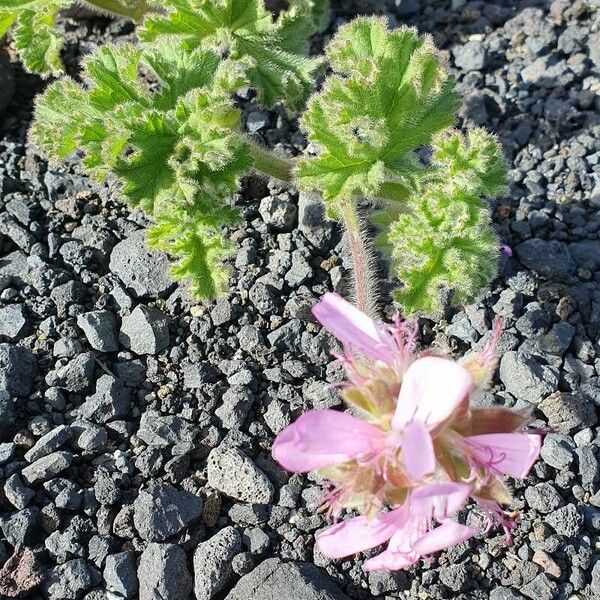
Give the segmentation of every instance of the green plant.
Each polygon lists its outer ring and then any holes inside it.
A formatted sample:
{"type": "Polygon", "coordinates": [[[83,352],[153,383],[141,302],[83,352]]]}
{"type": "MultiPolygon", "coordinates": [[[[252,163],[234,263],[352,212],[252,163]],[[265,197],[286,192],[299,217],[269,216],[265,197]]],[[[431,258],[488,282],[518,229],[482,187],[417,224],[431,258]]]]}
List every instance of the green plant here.
{"type": "MultiPolygon", "coordinates": [[[[74,0],[2,0],[0,7],[0,38],[4,36],[9,29],[14,29],[13,34],[14,44],[25,67],[28,71],[47,76],[60,74],[63,69],[60,53],[62,41],[54,25],[59,12],[74,4],[74,0]]],[[[149,8],[145,0],[88,0],[80,3],[100,13],[118,15],[138,21],[149,8]]]]}
{"type": "Polygon", "coordinates": [[[170,252],[176,259],[172,275],[190,282],[195,296],[212,297],[227,286],[227,272],[223,262],[233,249],[221,235],[221,226],[234,224],[237,214],[229,202],[242,176],[254,170],[304,189],[320,191],[331,217],[343,221],[353,256],[356,302],[361,309],[375,312],[376,285],[371,276],[371,246],[363,222],[369,218],[378,228],[377,247],[389,257],[394,273],[404,284],[395,294],[405,313],[439,311],[441,289],[452,292],[455,302],[471,300],[494,275],[498,243],[492,230],[485,197],[503,192],[506,171],[499,145],[491,134],[475,129],[465,137],[452,128],[459,100],[433,42],[408,28],[389,30],[383,18],[359,18],[339,29],[322,58],[309,57],[307,38],[326,24],[326,0],[291,0],[289,8],[274,19],[260,0],[165,0],[162,12],[148,13],[139,29],[140,46],[103,47],[84,63],[84,87],[66,78],[52,84],[38,101],[31,139],[57,160],[78,149],[84,151],[83,165],[100,180],[110,174],[120,180],[123,198],[151,215],[156,223],[147,236],[152,247],[170,252]],[[267,107],[280,100],[294,113],[307,106],[299,121],[316,152],[288,160],[252,143],[242,131],[240,112],[232,106],[232,93],[245,84],[258,90],[258,102],[267,107]],[[317,76],[327,64],[332,69],[320,91],[313,93],[317,76]],[[379,209],[367,213],[358,210],[361,198],[373,198],[379,209]]]}

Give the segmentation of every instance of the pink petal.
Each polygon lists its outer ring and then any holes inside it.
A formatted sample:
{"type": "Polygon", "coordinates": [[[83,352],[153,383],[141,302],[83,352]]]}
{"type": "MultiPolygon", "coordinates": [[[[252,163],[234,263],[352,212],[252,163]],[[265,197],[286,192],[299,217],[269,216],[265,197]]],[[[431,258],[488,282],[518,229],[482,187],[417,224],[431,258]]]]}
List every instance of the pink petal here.
{"type": "Polygon", "coordinates": [[[417,420],[423,422],[430,430],[449,418],[473,388],[473,381],[468,371],[459,364],[449,359],[431,356],[416,360],[409,368],[404,376],[395,414],[392,421],[392,426],[396,429],[403,429],[409,421],[417,420]]]}
{"type": "Polygon", "coordinates": [[[471,486],[467,484],[455,483],[443,483],[422,486],[412,491],[409,499],[411,515],[429,518],[433,518],[439,520],[447,517],[453,514],[462,508],[466,502],[471,492],[471,486]]]}
{"type": "Polygon", "coordinates": [[[414,554],[404,554],[386,550],[380,554],[367,560],[363,565],[363,570],[367,572],[376,571],[398,571],[410,567],[418,561],[419,557],[414,554]]]}
{"type": "Polygon", "coordinates": [[[420,421],[411,421],[405,428],[403,434],[402,449],[404,466],[409,476],[415,480],[419,480],[425,476],[434,472],[436,464],[436,460],[432,438],[427,429],[420,421]]]}
{"type": "Polygon", "coordinates": [[[311,410],[301,416],[293,423],[280,432],[273,443],[272,452],[274,458],[285,469],[295,472],[306,472],[324,467],[346,462],[377,449],[385,438],[385,433],[378,428],[349,414],[333,410],[311,410]]]}
{"type": "Polygon", "coordinates": [[[319,322],[343,344],[368,357],[388,363],[393,365],[398,355],[398,348],[391,333],[383,326],[335,293],[326,293],[320,301],[313,307],[312,312],[319,322]]]}
{"type": "Polygon", "coordinates": [[[537,434],[513,433],[497,433],[466,437],[466,439],[478,460],[497,472],[519,479],[526,477],[539,455],[541,447],[541,435],[537,434]]]}
{"type": "Polygon", "coordinates": [[[446,549],[462,542],[478,534],[478,529],[459,524],[453,521],[446,521],[441,525],[431,530],[419,539],[414,545],[414,549],[420,556],[424,556],[446,549]]]}
{"type": "Polygon", "coordinates": [[[404,506],[384,514],[381,514],[370,520],[363,516],[354,518],[332,526],[317,536],[316,542],[321,554],[333,559],[342,558],[377,546],[389,540],[406,518],[407,511],[404,506]]]}

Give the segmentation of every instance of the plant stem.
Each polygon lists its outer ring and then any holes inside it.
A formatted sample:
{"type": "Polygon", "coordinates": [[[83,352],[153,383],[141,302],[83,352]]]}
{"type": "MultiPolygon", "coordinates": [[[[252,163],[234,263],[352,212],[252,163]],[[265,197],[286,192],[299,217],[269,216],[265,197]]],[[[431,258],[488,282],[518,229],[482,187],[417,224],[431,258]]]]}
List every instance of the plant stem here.
{"type": "Polygon", "coordinates": [[[364,234],[360,218],[353,201],[344,201],[340,208],[342,218],[346,231],[347,239],[353,262],[354,299],[357,307],[362,311],[377,319],[378,313],[376,306],[376,293],[372,288],[375,278],[372,265],[373,261],[369,245],[364,238],[364,234]]]}
{"type": "Polygon", "coordinates": [[[84,4],[87,4],[101,12],[108,13],[130,19],[137,22],[144,14],[152,10],[145,0],[84,0],[84,4]]]}
{"type": "Polygon", "coordinates": [[[289,183],[293,183],[293,174],[294,160],[283,158],[276,155],[271,151],[251,142],[251,152],[254,159],[254,165],[256,170],[281,181],[289,183]]]}

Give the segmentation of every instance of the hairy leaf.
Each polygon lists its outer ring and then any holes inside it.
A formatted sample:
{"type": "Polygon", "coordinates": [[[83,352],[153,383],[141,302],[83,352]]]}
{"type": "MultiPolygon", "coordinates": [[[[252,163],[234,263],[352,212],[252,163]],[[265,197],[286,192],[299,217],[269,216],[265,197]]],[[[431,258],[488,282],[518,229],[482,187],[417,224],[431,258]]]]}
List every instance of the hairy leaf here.
{"type": "Polygon", "coordinates": [[[315,76],[323,66],[323,60],[307,57],[307,38],[321,27],[326,19],[327,5],[326,0],[293,0],[288,11],[283,11],[277,20],[265,8],[262,0],[166,0],[159,3],[168,13],[147,16],[139,33],[143,41],[150,42],[165,36],[177,41],[187,50],[199,47],[215,50],[243,67],[247,83],[257,89],[262,103],[268,106],[281,99],[285,99],[291,108],[296,109],[303,105],[312,90],[315,76]]]}
{"type": "Polygon", "coordinates": [[[160,213],[157,218],[157,224],[148,230],[148,244],[150,248],[167,252],[176,259],[171,269],[172,276],[179,281],[186,282],[193,297],[210,298],[227,291],[229,271],[223,262],[233,254],[233,244],[225,239],[220,230],[220,225],[234,222],[236,216],[233,210],[226,208],[212,212],[207,207],[190,209],[178,207],[173,210],[160,213]]]}
{"type": "Polygon", "coordinates": [[[483,197],[495,193],[502,193],[505,188],[506,168],[498,142],[493,136],[481,130],[473,130],[464,138],[459,132],[449,132],[435,138],[433,155],[437,179],[411,198],[407,212],[397,215],[385,237],[391,253],[395,272],[405,285],[395,295],[406,314],[419,313],[435,314],[441,310],[441,290],[451,291],[453,303],[464,303],[473,300],[495,275],[499,242],[491,227],[489,210],[483,197]]]}
{"type": "Polygon", "coordinates": [[[66,78],[53,83],[37,102],[35,120],[31,130],[31,139],[53,157],[64,158],[76,150],[84,152],[83,164],[95,177],[102,179],[110,175],[119,181],[124,199],[154,216],[158,223],[151,236],[152,243],[178,257],[173,271],[178,279],[189,279],[193,291],[199,295],[212,296],[226,284],[227,272],[220,264],[231,248],[220,235],[220,227],[233,221],[235,214],[226,201],[237,190],[240,176],[252,168],[252,162],[247,143],[239,133],[240,112],[233,107],[223,82],[232,78],[219,65],[218,57],[212,51],[200,49],[187,51],[166,42],[160,42],[145,51],[130,45],[103,47],[84,62],[85,88],[66,78]]]}
{"type": "Polygon", "coordinates": [[[383,18],[358,18],[341,28],[326,50],[334,75],[328,78],[321,92],[313,96],[301,121],[310,141],[318,148],[318,155],[301,159],[296,173],[301,186],[322,191],[325,201],[335,203],[356,196],[377,196],[385,180],[411,183],[411,176],[418,168],[412,152],[422,146],[430,144],[434,135],[448,127],[453,121],[458,99],[434,47],[428,38],[419,37],[413,29],[403,28],[391,31],[383,18]]]}

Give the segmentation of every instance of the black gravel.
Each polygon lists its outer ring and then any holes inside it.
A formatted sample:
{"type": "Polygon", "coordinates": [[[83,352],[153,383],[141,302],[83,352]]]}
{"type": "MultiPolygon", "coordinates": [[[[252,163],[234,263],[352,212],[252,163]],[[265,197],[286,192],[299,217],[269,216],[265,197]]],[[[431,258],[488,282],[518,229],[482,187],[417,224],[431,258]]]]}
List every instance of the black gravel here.
{"type": "MultiPolygon", "coordinates": [[[[338,406],[341,402],[325,384],[341,377],[329,354],[336,345],[310,317],[309,308],[328,289],[344,291],[347,263],[339,227],[323,220],[318,200],[260,179],[248,179],[236,200],[245,221],[228,235],[237,243],[229,295],[211,303],[191,304],[184,291],[164,277],[167,257],[147,253],[143,245],[144,217],[123,207],[110,184],[98,187],[82,175],[75,156],[70,166],[48,165],[26,141],[32,98],[44,85],[15,67],[16,93],[0,119],[0,567],[0,597],[13,597],[21,589],[32,598],[69,599],[211,600],[340,600],[368,598],[589,599],[600,597],[600,481],[598,412],[600,405],[600,13],[597,0],[519,1],[403,0],[397,8],[393,2],[337,2],[331,30],[360,10],[387,12],[393,24],[409,23],[430,34],[443,49],[464,100],[459,125],[488,127],[501,138],[511,168],[509,193],[492,204],[497,230],[515,256],[502,259],[500,276],[476,304],[448,311],[439,322],[421,320],[423,342],[458,356],[487,342],[495,315],[503,316],[500,369],[490,391],[477,400],[483,405],[535,408],[536,423],[552,427],[530,479],[512,483],[521,519],[509,548],[498,530],[458,546],[404,573],[364,575],[360,558],[331,562],[313,550],[315,532],[326,524],[315,512],[321,493],[317,480],[285,473],[269,458],[272,438],[304,409],[338,406]]],[[[251,133],[292,156],[305,149],[305,141],[282,110],[258,111],[249,92],[240,97],[251,133]]],[[[101,19],[65,20],[67,65],[74,75],[79,57],[105,41],[130,38],[131,26],[101,19]]],[[[469,523],[480,523],[475,509],[462,515],[469,523]]]]}

